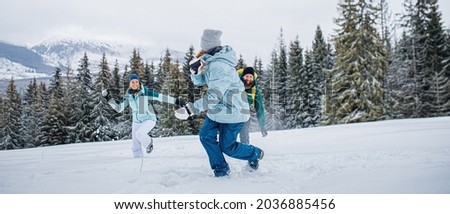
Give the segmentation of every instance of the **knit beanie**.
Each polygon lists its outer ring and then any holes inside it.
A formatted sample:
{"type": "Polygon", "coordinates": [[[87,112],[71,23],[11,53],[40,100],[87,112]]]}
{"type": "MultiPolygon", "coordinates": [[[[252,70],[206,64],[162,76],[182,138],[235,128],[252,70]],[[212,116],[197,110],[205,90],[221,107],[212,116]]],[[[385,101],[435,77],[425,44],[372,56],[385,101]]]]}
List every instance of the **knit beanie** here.
{"type": "Polygon", "coordinates": [[[220,35],[221,37],[222,33],[220,30],[206,29],[205,29],[201,37],[201,43],[200,45],[203,50],[207,51],[212,48],[219,46],[221,46],[220,35]]]}
{"type": "Polygon", "coordinates": [[[243,71],[242,76],[245,76],[247,74],[251,74],[253,77],[255,74],[255,72],[253,67],[246,67],[243,71]]]}
{"type": "Polygon", "coordinates": [[[140,81],[139,75],[135,73],[131,73],[129,76],[129,81],[131,81],[133,79],[138,79],[136,80],[140,81]]]}

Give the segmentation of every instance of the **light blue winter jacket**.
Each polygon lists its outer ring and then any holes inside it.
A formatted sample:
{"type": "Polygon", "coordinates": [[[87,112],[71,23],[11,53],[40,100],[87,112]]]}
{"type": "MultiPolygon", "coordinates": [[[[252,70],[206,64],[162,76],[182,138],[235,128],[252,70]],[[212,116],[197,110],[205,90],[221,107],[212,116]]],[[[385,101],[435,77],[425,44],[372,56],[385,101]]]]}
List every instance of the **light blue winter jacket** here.
{"type": "Polygon", "coordinates": [[[115,99],[110,99],[108,102],[114,110],[118,112],[122,112],[129,104],[132,110],[132,114],[133,122],[137,123],[141,123],[147,120],[151,120],[156,121],[157,119],[154,109],[150,101],[154,100],[158,100],[160,102],[164,102],[172,104],[175,104],[175,98],[165,95],[161,94],[146,87],[141,84],[141,90],[134,95],[130,93],[130,90],[128,90],[123,97],[122,101],[120,103],[116,103],[115,99]]]}
{"type": "Polygon", "coordinates": [[[201,59],[205,64],[205,71],[200,73],[197,75],[191,74],[191,79],[196,86],[207,85],[208,89],[205,95],[200,99],[194,102],[194,108],[200,111],[207,111],[207,116],[212,120],[221,123],[234,123],[245,122],[249,120],[250,116],[249,106],[244,86],[237,73],[234,67],[237,65],[237,59],[234,50],[229,46],[223,46],[221,50],[213,55],[207,54],[203,55],[201,59]]]}

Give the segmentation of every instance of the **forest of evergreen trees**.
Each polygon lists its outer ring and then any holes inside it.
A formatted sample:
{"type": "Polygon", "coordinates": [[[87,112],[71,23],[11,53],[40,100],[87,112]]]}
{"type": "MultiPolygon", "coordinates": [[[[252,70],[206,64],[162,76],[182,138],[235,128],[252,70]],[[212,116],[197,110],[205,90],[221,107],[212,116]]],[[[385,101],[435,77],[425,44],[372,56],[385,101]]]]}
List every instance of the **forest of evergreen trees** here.
{"type": "MultiPolygon", "coordinates": [[[[342,1],[338,3],[338,17],[334,18],[338,29],[330,41],[325,41],[320,26],[317,27],[311,49],[304,49],[297,38],[287,44],[284,39],[282,30],[266,68],[260,59],[256,58],[253,63],[247,65],[241,55],[236,69],[251,65],[258,71],[258,80],[264,95],[268,130],[290,129],[390,119],[450,116],[450,31],[444,27],[438,1],[418,0],[404,0],[404,13],[393,18],[386,0],[377,3],[367,0],[342,1]],[[402,33],[395,38],[397,31],[402,33]]],[[[90,65],[87,55],[80,59],[76,73],[70,66],[56,69],[50,84],[46,85],[32,80],[24,93],[18,93],[13,78],[9,82],[4,97],[0,96],[0,149],[15,149],[74,143],[118,140],[131,138],[131,118],[129,109],[118,115],[101,96],[101,90],[109,88],[120,92],[114,96],[119,99],[128,86],[127,77],[131,72],[139,73],[142,83],[150,88],[165,94],[190,100],[198,99],[206,89],[194,87],[190,79],[188,63],[194,56],[194,47],[189,47],[182,65],[171,58],[169,51],[159,60],[158,65],[144,63],[138,50],[134,50],[128,65],[121,69],[116,61],[112,69],[104,54],[99,65],[90,65]],[[95,75],[90,74],[95,69],[95,75]]],[[[197,134],[203,120],[204,114],[193,120],[179,121],[173,115],[174,105],[154,103],[159,119],[157,126],[150,134],[155,137],[197,134]]]]}

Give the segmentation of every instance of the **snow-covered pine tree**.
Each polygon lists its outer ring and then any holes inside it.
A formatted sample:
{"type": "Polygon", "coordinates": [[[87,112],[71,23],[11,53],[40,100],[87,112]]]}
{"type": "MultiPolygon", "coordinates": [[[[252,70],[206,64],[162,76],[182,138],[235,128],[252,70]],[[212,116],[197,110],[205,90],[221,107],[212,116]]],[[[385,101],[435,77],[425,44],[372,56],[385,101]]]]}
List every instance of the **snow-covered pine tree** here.
{"type": "Polygon", "coordinates": [[[261,74],[262,76],[263,70],[263,64],[261,58],[255,57],[254,64],[253,63],[253,68],[258,71],[259,71],[258,74],[258,75],[261,74]]]}
{"type": "Polygon", "coordinates": [[[103,98],[101,94],[103,90],[111,88],[111,73],[106,57],[105,52],[101,59],[98,72],[94,82],[94,87],[93,100],[94,106],[92,110],[92,116],[94,119],[92,124],[94,132],[91,137],[94,141],[110,141],[116,138],[116,133],[114,129],[115,125],[114,123],[113,112],[107,100],[103,98]]]}
{"type": "Polygon", "coordinates": [[[5,98],[2,100],[2,104],[1,108],[3,109],[3,136],[0,140],[0,150],[17,149],[23,148],[24,146],[23,142],[20,135],[21,123],[20,119],[21,119],[22,110],[21,105],[21,99],[19,94],[16,88],[15,82],[12,77],[7,86],[5,98]]]}
{"type": "MultiPolygon", "coordinates": [[[[144,75],[143,76],[144,70],[144,64],[139,52],[137,49],[134,49],[132,53],[132,57],[131,57],[129,62],[130,64],[130,72],[133,73],[137,73],[140,77],[141,79],[144,75]]],[[[142,78],[141,81],[142,83],[142,78]]],[[[146,83],[145,81],[144,83],[146,83]]]]}
{"type": "MultiPolygon", "coordinates": [[[[194,85],[190,78],[191,73],[190,70],[189,62],[195,57],[194,48],[191,44],[184,58],[184,62],[182,66],[182,70],[185,80],[187,83],[188,90],[187,91],[188,93],[186,102],[193,102],[198,99],[200,99],[202,95],[203,87],[198,87],[194,86],[194,85]]],[[[201,127],[204,120],[204,114],[202,113],[196,117],[192,120],[189,120],[190,132],[190,134],[197,135],[201,127]]],[[[206,85],[205,88],[204,90],[206,90],[206,85]]]]}
{"type": "Polygon", "coordinates": [[[317,120],[316,114],[317,104],[321,103],[315,103],[318,95],[317,88],[317,80],[319,79],[314,79],[314,72],[315,66],[313,60],[313,55],[312,51],[305,51],[305,59],[304,66],[301,73],[299,78],[301,79],[299,91],[300,91],[299,98],[301,102],[300,104],[299,113],[297,119],[299,122],[299,126],[304,128],[311,127],[315,126],[315,120],[317,120]]]}
{"type": "Polygon", "coordinates": [[[276,94],[279,96],[276,100],[275,108],[276,107],[275,115],[277,119],[282,122],[277,129],[285,129],[286,119],[286,111],[285,107],[288,100],[293,98],[288,93],[287,83],[288,75],[288,64],[287,49],[284,38],[283,29],[280,30],[279,43],[278,66],[276,71],[274,75],[276,94]]]}
{"type": "MultiPolygon", "coordinates": [[[[160,121],[162,128],[161,132],[162,136],[170,136],[185,135],[193,133],[192,132],[189,120],[180,121],[180,120],[174,117],[173,112],[177,106],[165,103],[162,103],[164,110],[167,110],[167,113],[161,121],[160,121]]],[[[164,84],[165,94],[171,96],[175,98],[181,98],[186,100],[188,95],[188,88],[186,80],[183,73],[180,71],[178,62],[176,62],[171,64],[166,80],[164,84]]]]}
{"type": "Polygon", "coordinates": [[[159,60],[159,62],[156,68],[155,75],[155,84],[152,88],[152,89],[157,91],[161,91],[166,77],[164,76],[166,75],[163,71],[163,57],[161,56],[159,60]]]}
{"type": "Polygon", "coordinates": [[[77,108],[77,104],[75,101],[77,94],[73,92],[76,91],[77,84],[76,76],[74,75],[74,71],[71,67],[70,63],[68,61],[65,67],[64,66],[65,71],[65,75],[63,75],[64,83],[63,88],[64,86],[64,92],[63,103],[65,104],[65,108],[63,110],[64,115],[66,115],[66,130],[67,134],[65,140],[65,144],[75,143],[76,139],[77,132],[74,128],[79,119],[75,113],[76,112],[71,110],[77,108]]]}
{"type": "MultiPolygon", "coordinates": [[[[446,36],[447,37],[447,41],[445,45],[446,53],[443,64],[444,62],[443,75],[448,79],[450,79],[450,29],[447,29],[446,36]]],[[[446,103],[445,105],[444,103],[443,110],[444,115],[449,116],[450,116],[450,105],[449,107],[446,103]]],[[[450,93],[450,89],[448,87],[450,86],[447,86],[447,93],[444,95],[443,96],[444,98],[441,100],[445,100],[445,98],[446,96],[448,101],[450,98],[448,98],[448,93],[450,93]]]]}
{"type": "Polygon", "coordinates": [[[418,98],[416,92],[416,85],[414,80],[414,76],[412,72],[412,63],[411,52],[409,52],[411,45],[410,44],[411,39],[403,31],[402,36],[396,44],[394,51],[393,50],[389,71],[385,78],[386,90],[385,100],[387,109],[391,118],[408,118],[413,116],[416,107],[415,106],[418,98]]]}
{"type": "Polygon", "coordinates": [[[198,91],[191,80],[190,82],[190,75],[191,75],[189,63],[194,57],[194,47],[191,45],[188,50],[184,57],[184,62],[182,66],[182,69],[183,75],[187,83],[187,87],[188,95],[187,100],[191,102],[194,101],[195,98],[200,95],[199,93],[199,89],[198,91]]]}
{"type": "Polygon", "coordinates": [[[79,66],[77,69],[78,73],[76,79],[78,84],[76,84],[74,101],[76,106],[73,110],[76,122],[74,130],[76,131],[76,137],[75,141],[78,143],[83,142],[88,142],[92,141],[91,137],[93,132],[92,123],[92,117],[91,111],[93,108],[92,94],[93,88],[92,79],[90,69],[90,65],[88,57],[86,52],[83,57],[80,59],[79,66]]]}
{"type": "Polygon", "coordinates": [[[379,120],[385,116],[385,110],[383,100],[384,89],[382,87],[382,81],[387,70],[387,61],[384,47],[375,27],[375,21],[378,14],[378,10],[372,3],[365,0],[359,0],[357,1],[349,1],[339,2],[339,6],[341,17],[335,21],[339,27],[338,33],[334,39],[336,48],[336,65],[330,73],[330,79],[332,86],[332,96],[328,98],[335,111],[327,113],[336,117],[338,123],[346,123],[379,120]]]}
{"type": "Polygon", "coordinates": [[[278,55],[276,51],[277,50],[273,50],[271,54],[271,58],[266,72],[263,72],[260,76],[261,80],[260,82],[264,92],[263,95],[265,102],[266,118],[267,126],[266,124],[268,130],[276,130],[280,127],[282,122],[275,117],[276,105],[275,101],[278,97],[276,93],[275,86],[275,72],[277,72],[278,62],[278,55]]]}
{"type": "Polygon", "coordinates": [[[35,101],[33,104],[33,109],[36,116],[36,121],[37,119],[39,128],[36,134],[34,141],[34,143],[36,147],[41,146],[45,146],[42,144],[46,142],[43,140],[46,134],[43,127],[46,121],[46,115],[48,107],[48,94],[47,89],[45,83],[41,82],[40,83],[37,87],[35,99],[35,101]]]}
{"type": "Polygon", "coordinates": [[[430,88],[423,95],[423,103],[424,101],[423,111],[426,116],[442,116],[450,113],[450,81],[444,70],[446,58],[448,59],[446,47],[446,42],[447,36],[443,28],[442,20],[437,1],[429,1],[429,11],[427,14],[427,24],[426,29],[427,31],[426,36],[425,62],[424,71],[427,84],[430,88]]]}
{"type": "Polygon", "coordinates": [[[121,77],[119,73],[120,71],[118,60],[116,59],[114,67],[112,71],[112,80],[110,88],[111,86],[112,91],[120,91],[120,93],[115,95],[123,94],[122,88],[121,77]]]}
{"type": "Polygon", "coordinates": [[[36,109],[33,108],[33,105],[36,101],[37,87],[36,78],[33,78],[28,85],[25,94],[23,103],[23,107],[21,123],[22,123],[21,134],[24,144],[26,148],[30,147],[34,147],[39,142],[36,142],[37,138],[36,137],[40,130],[39,125],[39,121],[36,117],[36,109]]]}
{"type": "Polygon", "coordinates": [[[141,82],[146,86],[149,88],[152,88],[155,84],[155,67],[153,62],[152,60],[150,64],[149,65],[146,61],[144,68],[144,72],[142,78],[141,77],[142,81],[141,82]]]}
{"type": "MultiPolygon", "coordinates": [[[[164,82],[168,81],[168,77],[172,64],[172,60],[170,52],[167,47],[164,57],[160,59],[160,62],[158,66],[158,71],[156,77],[156,85],[152,89],[160,93],[168,95],[169,91],[169,85],[164,82]]],[[[167,136],[167,131],[163,130],[166,128],[160,122],[165,120],[172,114],[172,110],[168,109],[165,103],[156,102],[152,102],[158,119],[159,121],[153,130],[151,134],[153,136],[167,136]]]]}
{"type": "Polygon", "coordinates": [[[287,78],[287,93],[289,97],[286,102],[285,111],[286,111],[285,118],[285,128],[288,129],[301,128],[301,119],[300,114],[304,113],[302,107],[302,93],[303,93],[302,89],[304,86],[304,78],[302,77],[303,67],[303,50],[300,45],[300,42],[297,35],[295,40],[290,43],[288,54],[289,55],[288,64],[288,69],[287,74],[289,78],[287,78]]]}
{"type": "Polygon", "coordinates": [[[326,87],[325,70],[332,67],[328,61],[331,54],[328,49],[328,45],[325,41],[320,26],[317,26],[314,39],[312,46],[311,58],[312,62],[311,75],[307,75],[310,77],[312,84],[310,88],[312,95],[312,97],[309,103],[313,115],[311,118],[312,126],[316,126],[322,123],[324,108],[324,99],[326,87]]]}
{"type": "Polygon", "coordinates": [[[425,117],[429,114],[425,110],[425,104],[429,102],[428,97],[425,95],[429,93],[430,87],[430,82],[427,81],[428,75],[425,70],[426,62],[426,44],[427,32],[426,28],[427,18],[427,14],[429,9],[428,4],[426,0],[417,0],[415,4],[410,4],[407,9],[407,16],[409,16],[410,34],[412,41],[411,47],[412,49],[414,80],[416,81],[417,93],[418,101],[415,114],[418,117],[425,117]]]}
{"type": "Polygon", "coordinates": [[[379,15],[380,21],[380,29],[382,42],[387,51],[388,57],[389,59],[389,55],[392,51],[391,36],[392,21],[391,23],[391,10],[389,9],[389,5],[387,0],[380,0],[379,4],[380,10],[380,17],[379,15]]]}
{"type": "Polygon", "coordinates": [[[242,54],[240,54],[239,57],[237,64],[235,67],[236,70],[246,68],[244,67],[248,67],[247,66],[243,58],[242,54]]]}
{"type": "Polygon", "coordinates": [[[267,70],[269,71],[264,75],[264,79],[268,80],[266,87],[269,86],[264,94],[267,108],[266,109],[268,113],[267,122],[267,128],[270,130],[277,130],[284,129],[286,124],[285,117],[286,112],[285,111],[286,101],[291,98],[287,93],[287,54],[285,42],[283,36],[283,29],[280,30],[280,35],[278,39],[278,50],[275,49],[272,51],[270,63],[267,70]]]}
{"type": "Polygon", "coordinates": [[[322,104],[323,108],[321,121],[321,125],[334,124],[336,123],[335,112],[336,108],[333,104],[333,100],[331,99],[333,94],[333,90],[332,83],[334,82],[329,79],[332,77],[330,70],[331,71],[335,64],[335,55],[331,44],[327,42],[327,49],[326,47],[327,52],[326,59],[326,66],[323,70],[325,78],[325,87],[324,96],[322,99],[322,104]]]}
{"type": "Polygon", "coordinates": [[[48,106],[45,117],[45,122],[43,125],[43,131],[45,135],[42,139],[41,144],[48,145],[56,145],[65,144],[65,140],[67,135],[65,128],[67,124],[67,119],[64,113],[65,103],[63,102],[64,94],[64,89],[62,77],[61,70],[60,68],[56,68],[52,79],[50,83],[49,91],[48,106]]]}

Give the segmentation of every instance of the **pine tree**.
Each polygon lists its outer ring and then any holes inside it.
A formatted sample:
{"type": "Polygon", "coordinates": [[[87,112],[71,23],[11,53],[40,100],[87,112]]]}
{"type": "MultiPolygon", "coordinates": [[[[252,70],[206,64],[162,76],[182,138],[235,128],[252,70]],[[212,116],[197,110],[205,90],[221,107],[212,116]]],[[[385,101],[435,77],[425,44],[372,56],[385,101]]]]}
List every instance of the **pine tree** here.
{"type": "Polygon", "coordinates": [[[267,114],[266,121],[267,122],[266,126],[268,130],[276,130],[280,127],[282,122],[276,117],[276,102],[275,102],[278,97],[276,93],[275,84],[275,73],[277,72],[278,62],[278,55],[276,51],[277,50],[273,50],[271,54],[271,59],[266,72],[262,73],[259,78],[261,78],[259,82],[261,87],[265,93],[263,95],[265,102],[265,109],[267,114]]]}
{"type": "Polygon", "coordinates": [[[15,82],[12,77],[7,86],[6,91],[6,95],[4,100],[2,100],[3,118],[3,136],[0,140],[0,149],[3,150],[24,148],[23,140],[21,138],[20,134],[21,124],[21,120],[20,122],[22,112],[21,109],[21,99],[19,94],[16,88],[15,82]]]}
{"type": "Polygon", "coordinates": [[[32,105],[33,112],[33,117],[36,122],[37,128],[36,130],[29,130],[32,134],[33,138],[31,142],[34,146],[38,147],[39,146],[44,146],[48,145],[46,141],[48,134],[48,133],[45,128],[47,111],[48,109],[48,92],[45,83],[41,82],[40,83],[37,87],[35,97],[35,101],[32,105]],[[34,132],[35,135],[33,135],[34,132]]]}
{"type": "Polygon", "coordinates": [[[266,108],[269,114],[267,118],[267,124],[269,131],[270,129],[277,130],[284,129],[286,124],[285,118],[286,111],[285,107],[286,105],[286,101],[290,98],[287,92],[287,53],[285,44],[283,36],[283,32],[281,28],[280,35],[278,39],[279,46],[278,50],[273,50],[267,74],[268,86],[267,84],[269,90],[266,89],[265,100],[269,102],[265,105],[269,106],[266,108]]]}
{"type": "Polygon", "coordinates": [[[33,109],[33,105],[36,101],[37,86],[36,79],[34,78],[28,85],[25,95],[23,105],[23,111],[21,120],[22,124],[21,135],[26,147],[33,147],[38,143],[34,142],[34,141],[38,131],[39,131],[38,121],[36,120],[35,113],[35,109],[33,109]]]}
{"type": "Polygon", "coordinates": [[[91,111],[93,108],[92,93],[93,89],[92,80],[90,69],[90,64],[86,52],[80,61],[78,69],[77,80],[78,84],[75,90],[75,95],[74,100],[76,104],[75,108],[73,109],[75,118],[77,122],[75,126],[76,136],[76,142],[88,142],[92,141],[91,137],[94,131],[91,125],[92,121],[91,115],[91,111]]]}
{"type": "Polygon", "coordinates": [[[239,58],[237,64],[235,67],[236,70],[245,68],[246,67],[247,67],[242,55],[240,53],[239,58]]]}
{"type": "Polygon", "coordinates": [[[397,43],[392,56],[392,61],[390,65],[390,71],[387,75],[385,80],[386,84],[386,101],[389,114],[391,118],[408,118],[413,116],[415,111],[416,105],[415,105],[418,99],[416,92],[416,86],[413,73],[411,71],[412,65],[411,52],[409,52],[411,39],[403,32],[401,39],[397,43]]]}
{"type": "Polygon", "coordinates": [[[131,73],[136,73],[141,77],[143,77],[144,69],[144,64],[139,52],[137,49],[134,49],[132,55],[132,56],[129,62],[130,63],[130,67],[131,73]]]}
{"type": "Polygon", "coordinates": [[[182,66],[182,70],[184,77],[184,78],[187,82],[187,87],[188,95],[187,100],[191,102],[195,100],[199,94],[199,89],[198,91],[191,80],[190,82],[190,75],[191,75],[189,63],[194,57],[194,49],[192,45],[189,48],[189,49],[184,58],[184,62],[182,66]]]}
{"type": "Polygon", "coordinates": [[[153,87],[155,82],[154,77],[155,68],[153,62],[153,60],[150,64],[146,63],[145,62],[143,77],[142,75],[141,80],[142,84],[143,84],[149,88],[151,88],[153,87]]]}
{"type": "MultiPolygon", "coordinates": [[[[164,62],[163,57],[161,57],[156,70],[155,86],[151,89],[153,89],[157,91],[162,91],[163,89],[164,82],[166,79],[167,72],[166,73],[163,71],[167,71],[168,69],[164,69],[163,66],[164,62]]],[[[167,49],[166,56],[167,54],[171,55],[170,54],[167,49]]]]}
{"type": "Polygon", "coordinates": [[[386,53],[380,37],[375,28],[374,24],[379,10],[370,1],[369,3],[364,0],[360,0],[355,2],[345,1],[344,3],[340,2],[339,6],[342,18],[335,20],[340,28],[335,39],[336,53],[336,65],[333,70],[329,73],[333,91],[330,97],[327,98],[333,106],[332,112],[327,112],[332,119],[334,116],[338,123],[345,123],[377,120],[381,118],[385,115],[385,110],[383,100],[384,89],[382,87],[382,81],[387,70],[387,64],[386,53]]]}
{"type": "Polygon", "coordinates": [[[111,89],[114,89],[111,91],[120,91],[122,89],[121,78],[119,73],[120,71],[118,62],[116,59],[115,64],[112,72],[112,76],[111,89]]]}
{"type": "Polygon", "coordinates": [[[63,104],[64,91],[63,82],[60,68],[56,68],[55,73],[49,87],[49,95],[48,106],[45,117],[45,122],[42,128],[45,135],[43,138],[41,143],[45,145],[57,145],[64,144],[66,139],[67,133],[65,129],[67,123],[67,119],[64,113],[64,102],[63,104]]]}
{"type": "MultiPolygon", "coordinates": [[[[169,136],[184,135],[192,133],[191,126],[189,126],[189,121],[181,121],[173,116],[173,111],[175,106],[165,103],[163,103],[165,115],[161,115],[162,118],[160,123],[162,128],[160,135],[165,136],[169,136]]],[[[179,69],[179,64],[175,63],[170,65],[170,69],[167,75],[167,78],[163,87],[167,93],[165,94],[176,98],[181,98],[185,99],[188,95],[187,87],[187,83],[183,73],[179,69]]],[[[166,55],[167,58],[170,55],[166,55]]]]}
{"type": "MultiPolygon", "coordinates": [[[[166,84],[166,81],[170,81],[168,77],[171,69],[172,64],[172,60],[170,52],[167,47],[164,57],[160,59],[160,62],[158,66],[158,71],[156,77],[156,82],[154,90],[158,92],[158,93],[167,94],[170,92],[170,84],[166,84]]],[[[169,118],[172,112],[168,109],[168,104],[164,103],[156,102],[152,102],[156,115],[159,121],[151,133],[152,136],[168,136],[169,131],[165,130],[166,124],[161,124],[162,122],[169,118]]]]}
{"type": "Polygon", "coordinates": [[[92,116],[94,119],[92,124],[94,132],[91,138],[95,141],[110,141],[115,138],[115,134],[113,116],[113,111],[109,105],[107,100],[103,98],[101,92],[106,89],[111,88],[111,74],[105,53],[103,55],[99,66],[100,70],[97,74],[97,77],[94,82],[94,93],[93,95],[94,107],[92,110],[92,116]]]}
{"type": "Polygon", "coordinates": [[[387,0],[380,0],[380,29],[382,42],[388,54],[390,54],[392,50],[391,39],[390,27],[391,25],[390,18],[391,20],[391,13],[387,0]]]}
{"type": "Polygon", "coordinates": [[[302,114],[302,89],[305,86],[303,81],[304,81],[302,74],[303,70],[303,50],[300,46],[300,43],[297,36],[295,40],[290,43],[289,54],[288,74],[289,78],[287,80],[287,94],[289,95],[289,99],[287,99],[287,105],[285,106],[286,112],[286,121],[285,128],[290,129],[296,128],[300,127],[300,114],[302,114]]]}
{"type": "MultiPolygon", "coordinates": [[[[194,86],[194,85],[190,78],[191,75],[189,63],[195,56],[194,49],[195,48],[191,45],[189,49],[184,58],[184,62],[182,66],[182,69],[185,81],[186,81],[188,90],[187,91],[187,101],[189,102],[193,102],[198,99],[202,96],[202,88],[204,87],[198,87],[194,86]]],[[[189,120],[190,132],[190,134],[194,135],[198,134],[199,131],[204,120],[204,114],[201,114],[194,118],[196,119],[189,120]]]]}
{"type": "Polygon", "coordinates": [[[308,76],[312,84],[310,88],[312,97],[308,103],[312,112],[311,122],[310,126],[316,126],[322,123],[324,110],[324,99],[326,91],[326,87],[325,70],[332,68],[332,62],[329,62],[331,55],[331,48],[325,41],[320,26],[317,26],[314,40],[312,46],[311,59],[312,63],[311,74],[308,76]]]}
{"type": "Polygon", "coordinates": [[[424,93],[423,98],[424,105],[423,112],[428,116],[441,116],[450,113],[450,90],[449,92],[450,80],[446,75],[444,70],[446,57],[446,48],[445,50],[447,36],[442,26],[442,21],[441,14],[438,7],[437,1],[429,1],[429,13],[427,13],[427,22],[426,31],[427,29],[425,44],[426,44],[425,55],[425,64],[424,71],[427,84],[430,88],[424,93]]]}
{"type": "Polygon", "coordinates": [[[65,108],[63,108],[63,114],[66,115],[67,120],[66,123],[66,130],[67,134],[65,139],[65,143],[68,144],[75,142],[76,140],[77,131],[74,128],[79,119],[73,110],[77,108],[77,103],[75,102],[77,94],[73,92],[76,91],[77,83],[75,78],[74,71],[71,67],[69,61],[65,67],[64,90],[63,103],[65,104],[65,108]]]}
{"type": "Polygon", "coordinates": [[[426,117],[428,114],[425,105],[429,105],[427,103],[431,102],[428,97],[426,97],[429,92],[430,88],[430,82],[426,81],[429,77],[429,73],[425,70],[426,64],[426,44],[427,32],[426,28],[428,7],[427,0],[417,0],[416,4],[409,8],[410,23],[411,22],[410,34],[412,38],[413,66],[414,80],[416,81],[418,102],[416,109],[415,115],[418,117],[426,117]]]}
{"type": "Polygon", "coordinates": [[[258,74],[262,73],[263,67],[262,61],[261,58],[255,57],[254,64],[253,63],[253,68],[258,71],[259,71],[258,74]]]}
{"type": "MultiPolygon", "coordinates": [[[[118,123],[116,127],[115,126],[115,130],[117,130],[117,135],[119,139],[131,139],[132,135],[131,136],[132,130],[132,120],[131,109],[129,108],[125,108],[121,113],[117,113],[116,116],[118,123]]],[[[128,68],[128,65],[124,65],[124,72],[122,76],[122,81],[120,82],[121,88],[121,94],[123,95],[128,92],[127,91],[129,87],[129,76],[130,72],[128,68]]],[[[115,100],[117,101],[121,101],[122,96],[118,96],[120,100],[115,100]]]]}
{"type": "Polygon", "coordinates": [[[277,91],[278,97],[278,101],[277,106],[278,110],[276,116],[282,122],[282,126],[279,127],[279,129],[285,129],[286,119],[286,111],[285,107],[288,99],[292,99],[288,93],[287,83],[288,73],[288,63],[287,52],[285,43],[284,38],[283,31],[281,28],[280,32],[279,43],[278,66],[276,74],[275,72],[276,83],[275,87],[277,91]]]}

